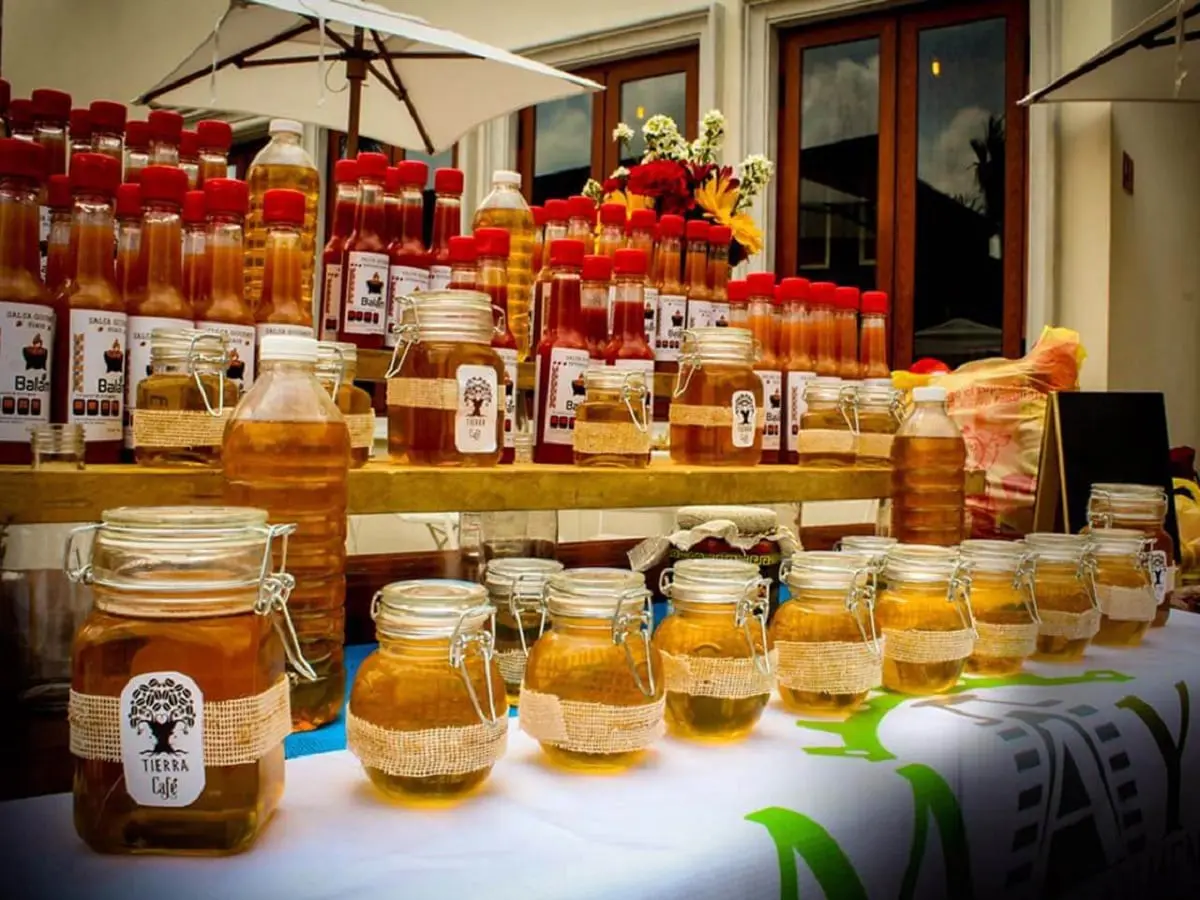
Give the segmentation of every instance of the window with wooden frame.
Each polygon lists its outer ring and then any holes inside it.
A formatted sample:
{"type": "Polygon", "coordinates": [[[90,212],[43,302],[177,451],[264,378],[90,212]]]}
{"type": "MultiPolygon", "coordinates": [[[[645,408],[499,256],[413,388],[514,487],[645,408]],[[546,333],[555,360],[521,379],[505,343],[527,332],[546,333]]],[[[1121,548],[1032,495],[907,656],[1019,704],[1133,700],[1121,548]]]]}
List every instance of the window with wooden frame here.
{"type": "Polygon", "coordinates": [[[974,0],[923,6],[884,16],[870,16],[795,30],[781,35],[781,98],[778,149],[776,267],[779,273],[887,291],[893,299],[890,327],[893,366],[906,368],[914,359],[933,356],[953,366],[978,357],[1021,355],[1024,342],[1027,114],[1016,102],[1026,93],[1028,27],[1026,0],[974,0]]]}
{"type": "Polygon", "coordinates": [[[619,60],[576,70],[575,73],[605,86],[605,91],[548,102],[520,111],[518,165],[526,198],[532,203],[542,205],[546,200],[578,194],[589,177],[601,181],[620,165],[639,161],[643,151],[640,125],[652,115],[670,115],[689,139],[695,139],[698,126],[698,47],[692,46],[641,57],[619,60]],[[612,131],[622,120],[637,132],[626,159],[618,159],[618,147],[612,140],[612,131]]]}

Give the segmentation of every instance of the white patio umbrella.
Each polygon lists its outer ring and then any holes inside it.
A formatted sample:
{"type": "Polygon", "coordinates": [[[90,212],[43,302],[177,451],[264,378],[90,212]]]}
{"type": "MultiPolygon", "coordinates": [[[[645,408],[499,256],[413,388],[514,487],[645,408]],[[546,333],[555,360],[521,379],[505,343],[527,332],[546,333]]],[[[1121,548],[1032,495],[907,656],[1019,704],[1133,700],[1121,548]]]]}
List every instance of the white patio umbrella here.
{"type": "Polygon", "coordinates": [[[290,118],[348,132],[347,153],[355,154],[359,133],[396,146],[422,149],[431,154],[449,147],[470,129],[486,121],[536,103],[602,89],[601,85],[431,25],[423,20],[359,0],[232,0],[211,34],[181,65],[133,102],[146,105],[213,109],[290,118]]]}

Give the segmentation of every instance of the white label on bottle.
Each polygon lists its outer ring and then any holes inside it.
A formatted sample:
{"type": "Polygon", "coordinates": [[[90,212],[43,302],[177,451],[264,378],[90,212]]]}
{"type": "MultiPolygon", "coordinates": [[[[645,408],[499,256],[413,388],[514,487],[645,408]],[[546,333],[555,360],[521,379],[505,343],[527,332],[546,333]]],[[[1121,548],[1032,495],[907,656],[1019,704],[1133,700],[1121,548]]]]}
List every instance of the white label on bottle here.
{"type": "Polygon", "coordinates": [[[256,330],[254,326],[200,321],[196,323],[196,329],[217,333],[226,336],[229,361],[226,370],[226,377],[239,387],[239,396],[252,386],[255,370],[256,330]]]}
{"type": "Polygon", "coordinates": [[[687,300],[685,295],[663,294],[658,297],[658,316],[654,346],[656,361],[675,361],[679,360],[682,335],[686,321],[687,300]]]}
{"type": "Polygon", "coordinates": [[[148,807],[187,807],[199,798],[205,787],[203,694],[191,678],[179,672],[164,671],[136,675],[127,682],[120,696],[120,741],[126,791],[137,804],[148,807]]]}
{"type": "Polygon", "coordinates": [[[193,325],[192,321],[174,318],[147,316],[129,316],[128,321],[128,332],[126,362],[126,393],[124,438],[125,446],[130,449],[134,448],[132,422],[133,409],[136,409],[137,391],[140,382],[151,374],[151,335],[155,329],[191,329],[193,325]]]}
{"type": "Polygon", "coordinates": [[[86,441],[114,441],[122,438],[122,414],[125,391],[127,320],[125,313],[78,309],[70,311],[70,365],[67,420],[69,424],[82,424],[86,441]]]}
{"type": "Polygon", "coordinates": [[[260,323],[255,326],[256,340],[257,345],[261,345],[262,337],[276,335],[285,335],[314,338],[313,328],[309,326],[277,323],[260,323]]]}
{"type": "Polygon", "coordinates": [[[798,452],[799,444],[800,423],[803,416],[807,411],[807,403],[804,397],[805,387],[808,381],[815,377],[815,373],[807,372],[787,372],[785,376],[787,405],[786,410],[787,433],[786,448],[789,452],[798,452]]]}
{"type": "Polygon", "coordinates": [[[1153,585],[1157,604],[1161,604],[1169,593],[1174,590],[1175,574],[1175,566],[1167,567],[1167,554],[1163,551],[1151,551],[1150,556],[1150,570],[1153,576],[1153,585]]]}
{"type": "Polygon", "coordinates": [[[45,281],[48,256],[48,242],[51,226],[51,209],[47,206],[39,206],[39,237],[40,271],[43,282],[45,281]]]}
{"type": "Polygon", "coordinates": [[[757,406],[754,393],[748,390],[740,390],[734,392],[731,399],[731,409],[733,420],[731,431],[732,445],[737,448],[745,448],[752,447],[757,429],[757,406]]]}
{"type": "Polygon", "coordinates": [[[356,251],[348,254],[347,270],[344,274],[345,288],[344,319],[343,332],[354,334],[385,335],[388,300],[388,257],[384,253],[356,251]]]}
{"type": "MultiPolygon", "coordinates": [[[[621,369],[639,371],[643,373],[647,394],[647,413],[646,422],[652,420],[653,414],[654,392],[654,362],[650,360],[628,359],[618,359],[613,362],[614,368],[621,369]]],[[[634,408],[638,409],[635,403],[634,408]]]]}
{"type": "Polygon", "coordinates": [[[656,342],[658,315],[658,293],[657,288],[647,286],[644,293],[645,311],[645,334],[647,342],[651,347],[655,346],[656,342]]]}
{"type": "Polygon", "coordinates": [[[395,265],[389,268],[389,285],[387,307],[387,329],[385,333],[385,346],[394,348],[399,338],[393,327],[400,323],[403,298],[429,289],[429,271],[409,266],[395,265]]]}
{"type": "Polygon", "coordinates": [[[448,288],[451,281],[452,271],[451,266],[439,265],[431,265],[429,272],[429,290],[444,290],[448,288]]]}
{"type": "Polygon", "coordinates": [[[458,385],[458,401],[456,417],[455,446],[460,453],[475,454],[493,453],[497,450],[496,431],[499,406],[501,400],[496,371],[488,365],[460,365],[455,372],[458,385]]]}
{"type": "Polygon", "coordinates": [[[689,299],[687,307],[687,327],[690,329],[698,327],[712,327],[715,323],[715,305],[710,301],[689,299]]]}
{"type": "Polygon", "coordinates": [[[324,282],[323,319],[321,325],[321,335],[323,340],[337,341],[338,326],[341,319],[341,304],[343,288],[342,267],[340,263],[329,263],[324,268],[324,282]]]}
{"type": "Polygon", "coordinates": [[[783,401],[782,390],[782,373],[770,370],[757,372],[763,387],[765,416],[763,426],[763,435],[762,450],[767,451],[779,451],[781,442],[783,401]]]}
{"type": "MultiPolygon", "coordinates": [[[[590,364],[588,352],[584,350],[561,348],[552,348],[550,356],[550,372],[547,381],[548,395],[545,399],[545,408],[541,441],[547,444],[572,445],[576,411],[585,398],[585,389],[583,374],[590,364]]],[[[540,389],[541,379],[541,356],[536,367],[537,383],[540,389]]],[[[540,395],[534,398],[540,403],[540,395]]]]}
{"type": "Polygon", "coordinates": [[[55,313],[50,307],[0,301],[0,442],[29,443],[29,430],[35,425],[48,422],[50,410],[50,382],[55,330],[55,313]]]}
{"type": "Polygon", "coordinates": [[[712,324],[716,327],[725,327],[729,326],[730,307],[728,303],[719,301],[711,303],[712,309],[712,324]]]}
{"type": "Polygon", "coordinates": [[[503,386],[505,422],[504,429],[504,448],[511,448],[515,446],[515,430],[516,426],[515,413],[517,392],[518,364],[518,350],[507,348],[500,348],[496,351],[503,364],[505,373],[503,386]]]}

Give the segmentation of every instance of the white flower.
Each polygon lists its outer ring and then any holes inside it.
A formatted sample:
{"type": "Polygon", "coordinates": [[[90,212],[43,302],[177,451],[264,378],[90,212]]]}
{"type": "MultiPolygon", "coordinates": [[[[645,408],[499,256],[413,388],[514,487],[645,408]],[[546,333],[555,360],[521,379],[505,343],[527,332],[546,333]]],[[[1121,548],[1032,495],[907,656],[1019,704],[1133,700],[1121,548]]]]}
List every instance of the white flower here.
{"type": "Polygon", "coordinates": [[[680,134],[674,120],[664,115],[656,115],[649,118],[645,123],[642,130],[646,146],[646,151],[641,162],[645,163],[661,159],[676,161],[687,161],[689,157],[689,145],[680,134]]]}
{"type": "Polygon", "coordinates": [[[618,166],[612,173],[610,177],[616,179],[627,179],[630,173],[629,169],[623,166],[618,166]]]}
{"type": "Polygon", "coordinates": [[[715,163],[725,136],[725,118],[719,110],[713,109],[706,113],[701,121],[701,135],[692,145],[692,157],[694,162],[701,163],[715,163]]]}
{"type": "Polygon", "coordinates": [[[635,134],[632,128],[622,121],[613,129],[612,136],[613,141],[621,145],[627,145],[633,138],[635,134]]]}
{"type": "Polygon", "coordinates": [[[602,200],[604,193],[602,184],[594,179],[589,178],[585,184],[581,191],[581,195],[588,197],[598,203],[602,200]]]}
{"type": "Polygon", "coordinates": [[[737,209],[748,207],[756,196],[764,189],[773,176],[775,167],[771,161],[762,155],[754,154],[745,158],[739,167],[738,173],[739,185],[739,194],[737,209]]]}

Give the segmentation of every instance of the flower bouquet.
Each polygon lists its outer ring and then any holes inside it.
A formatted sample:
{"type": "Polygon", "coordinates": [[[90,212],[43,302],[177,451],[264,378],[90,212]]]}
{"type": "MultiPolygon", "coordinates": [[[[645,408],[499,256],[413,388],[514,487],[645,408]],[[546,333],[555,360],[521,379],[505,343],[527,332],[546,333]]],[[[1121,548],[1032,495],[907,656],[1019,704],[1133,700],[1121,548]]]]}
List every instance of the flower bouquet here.
{"type": "MultiPolygon", "coordinates": [[[[747,210],[774,175],[774,164],[762,155],[749,155],[736,169],[716,164],[725,136],[725,118],[719,110],[711,110],[702,119],[700,136],[690,143],[681,135],[675,122],[666,115],[654,115],[642,127],[646,150],[640,163],[631,167],[619,167],[602,184],[590,178],[581,193],[599,202],[623,202],[629,209],[652,208],[660,215],[673,214],[689,219],[703,219],[731,228],[730,264],[735,265],[762,250],[763,235],[747,210]]],[[[627,124],[621,123],[614,129],[613,138],[623,149],[633,140],[634,132],[627,124]]]]}

